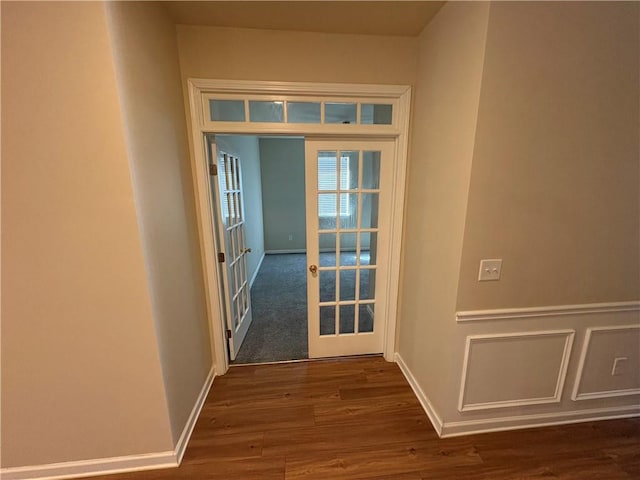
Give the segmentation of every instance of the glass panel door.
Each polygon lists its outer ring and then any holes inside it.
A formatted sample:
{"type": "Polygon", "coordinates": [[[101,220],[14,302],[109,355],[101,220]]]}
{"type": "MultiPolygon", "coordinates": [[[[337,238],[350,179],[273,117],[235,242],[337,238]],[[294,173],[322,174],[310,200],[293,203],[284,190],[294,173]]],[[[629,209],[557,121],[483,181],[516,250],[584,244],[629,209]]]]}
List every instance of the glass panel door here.
{"type": "Polygon", "coordinates": [[[218,218],[216,224],[219,233],[218,237],[223,239],[218,248],[219,253],[224,253],[223,274],[227,323],[227,328],[231,333],[229,340],[229,349],[230,359],[234,360],[247,332],[252,320],[249,280],[247,274],[247,253],[251,251],[246,245],[244,204],[241,171],[241,163],[239,158],[221,151],[217,151],[213,142],[210,149],[211,157],[217,159],[217,172],[212,168],[211,184],[216,192],[218,218]]]}
{"type": "Polygon", "coordinates": [[[386,322],[384,314],[386,303],[386,288],[391,196],[390,191],[394,141],[348,140],[321,140],[307,139],[305,144],[307,205],[308,312],[309,326],[309,354],[310,358],[382,352],[386,322]]]}

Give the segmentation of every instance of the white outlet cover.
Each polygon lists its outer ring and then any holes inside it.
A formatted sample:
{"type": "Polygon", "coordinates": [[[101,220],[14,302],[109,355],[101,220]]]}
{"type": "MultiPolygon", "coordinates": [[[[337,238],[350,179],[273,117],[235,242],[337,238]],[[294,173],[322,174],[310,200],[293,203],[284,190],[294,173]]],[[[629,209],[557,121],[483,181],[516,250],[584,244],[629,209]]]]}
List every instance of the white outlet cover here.
{"type": "Polygon", "coordinates": [[[478,281],[496,281],[500,279],[501,273],[502,259],[483,259],[480,263],[479,273],[478,277],[478,281]]]}

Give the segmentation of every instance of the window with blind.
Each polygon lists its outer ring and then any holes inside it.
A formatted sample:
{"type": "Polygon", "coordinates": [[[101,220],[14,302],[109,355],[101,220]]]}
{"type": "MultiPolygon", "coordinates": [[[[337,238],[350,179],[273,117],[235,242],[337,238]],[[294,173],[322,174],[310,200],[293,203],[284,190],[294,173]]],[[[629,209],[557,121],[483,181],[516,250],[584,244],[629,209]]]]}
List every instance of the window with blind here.
{"type": "MultiPolygon", "coordinates": [[[[335,156],[321,156],[318,160],[318,191],[336,191],[338,184],[338,175],[339,177],[339,190],[348,190],[350,181],[349,158],[345,156],[340,158],[340,168],[338,169],[337,161],[335,156]]],[[[319,217],[337,217],[336,195],[320,195],[318,201],[319,217]]],[[[339,216],[350,216],[350,199],[348,193],[340,193],[339,212],[339,216]]]]}

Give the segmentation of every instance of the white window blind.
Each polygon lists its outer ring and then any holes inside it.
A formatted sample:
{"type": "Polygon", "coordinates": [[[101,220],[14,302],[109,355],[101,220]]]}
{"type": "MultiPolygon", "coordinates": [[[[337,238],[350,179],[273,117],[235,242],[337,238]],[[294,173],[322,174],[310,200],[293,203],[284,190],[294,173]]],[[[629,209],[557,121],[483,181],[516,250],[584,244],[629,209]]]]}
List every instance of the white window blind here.
{"type": "MultiPolygon", "coordinates": [[[[338,180],[337,164],[336,157],[322,156],[318,158],[318,187],[319,191],[333,191],[337,190],[338,180]]],[[[319,216],[324,217],[337,217],[336,204],[336,200],[337,194],[325,194],[319,196],[318,201],[319,216]]],[[[348,189],[350,179],[349,162],[349,157],[341,157],[340,162],[340,189],[348,189]]],[[[340,216],[346,216],[350,215],[349,195],[345,193],[340,193],[340,216]]]]}
{"type": "Polygon", "coordinates": [[[231,196],[231,205],[229,205],[229,200],[227,192],[225,191],[232,190],[231,185],[228,185],[228,178],[226,168],[228,168],[225,156],[221,156],[219,160],[218,170],[221,192],[221,211],[224,222],[228,224],[229,223],[230,215],[235,217],[235,206],[233,200],[233,193],[231,196]],[[231,212],[229,209],[231,206],[231,212]]]}

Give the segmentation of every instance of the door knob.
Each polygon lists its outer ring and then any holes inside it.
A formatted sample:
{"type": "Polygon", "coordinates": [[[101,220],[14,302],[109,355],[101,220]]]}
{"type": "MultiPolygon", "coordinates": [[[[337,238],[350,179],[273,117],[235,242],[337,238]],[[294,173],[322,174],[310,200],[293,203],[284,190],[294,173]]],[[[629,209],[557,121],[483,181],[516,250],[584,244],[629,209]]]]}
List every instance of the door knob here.
{"type": "Polygon", "coordinates": [[[250,248],[245,248],[243,251],[243,253],[251,253],[252,251],[252,249],[250,248]]]}
{"type": "Polygon", "coordinates": [[[315,275],[317,273],[318,269],[316,265],[310,265],[309,267],[309,271],[313,274],[315,275]]]}

